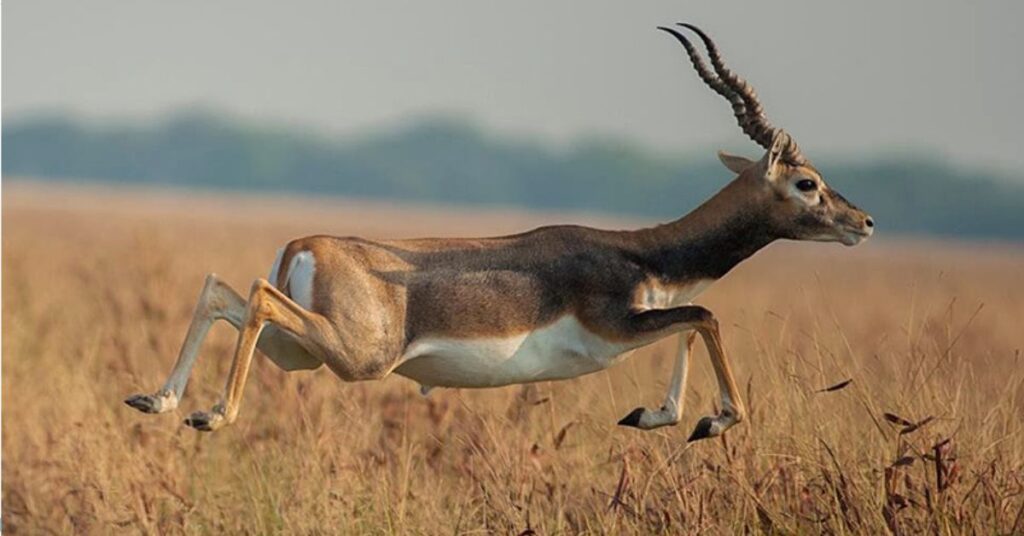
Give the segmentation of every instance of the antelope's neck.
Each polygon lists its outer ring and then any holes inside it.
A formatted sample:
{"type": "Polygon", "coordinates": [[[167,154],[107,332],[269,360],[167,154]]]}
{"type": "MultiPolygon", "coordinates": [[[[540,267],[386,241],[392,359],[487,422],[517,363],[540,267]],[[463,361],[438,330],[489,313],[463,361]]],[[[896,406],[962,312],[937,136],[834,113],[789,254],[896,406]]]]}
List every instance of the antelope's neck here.
{"type": "Polygon", "coordinates": [[[639,231],[644,247],[646,264],[660,277],[669,281],[685,282],[700,279],[718,279],[738,264],[779,237],[772,230],[765,206],[742,194],[742,185],[733,182],[692,212],[670,223],[639,231]]]}

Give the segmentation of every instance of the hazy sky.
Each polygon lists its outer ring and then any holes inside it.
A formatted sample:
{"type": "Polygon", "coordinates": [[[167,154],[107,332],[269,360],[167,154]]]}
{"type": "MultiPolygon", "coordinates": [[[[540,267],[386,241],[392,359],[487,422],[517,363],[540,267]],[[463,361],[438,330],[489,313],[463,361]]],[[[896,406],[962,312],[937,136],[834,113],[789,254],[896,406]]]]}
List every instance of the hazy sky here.
{"type": "Polygon", "coordinates": [[[733,122],[728,105],[702,85],[684,59],[682,47],[653,27],[685,19],[702,26],[717,39],[729,63],[757,87],[771,119],[794,134],[810,156],[868,152],[933,151],[960,162],[1006,169],[1024,169],[1024,46],[1016,33],[1024,17],[1024,1],[893,0],[740,2],[628,1],[394,1],[135,0],[9,0],[3,4],[3,110],[5,119],[40,110],[61,109],[92,117],[154,116],[183,105],[209,105],[246,117],[281,120],[335,132],[391,125],[410,116],[439,111],[462,112],[500,130],[561,140],[594,133],[621,135],[664,150],[692,151],[724,144],[754,152],[733,122]]]}

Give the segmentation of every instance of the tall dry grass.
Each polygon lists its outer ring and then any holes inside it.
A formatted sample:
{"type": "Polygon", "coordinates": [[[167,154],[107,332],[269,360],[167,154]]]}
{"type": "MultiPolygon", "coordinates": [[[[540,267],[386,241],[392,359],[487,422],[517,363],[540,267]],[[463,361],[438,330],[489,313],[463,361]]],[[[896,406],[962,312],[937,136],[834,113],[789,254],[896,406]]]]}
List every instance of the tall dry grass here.
{"type": "Polygon", "coordinates": [[[374,383],[345,384],[326,371],[285,373],[263,358],[255,362],[237,425],[205,435],[181,425],[182,417],[215,401],[226,377],[235,333],[227,324],[213,328],[180,411],[165,416],[141,415],[120,403],[125,395],[158,388],[173,362],[205,273],[215,271],[241,289],[266,272],[277,247],[290,237],[317,232],[378,236],[484,234],[509,231],[550,218],[534,215],[453,213],[369,205],[157,196],[5,185],[3,215],[3,524],[9,533],[424,533],[674,533],[1003,534],[1024,532],[1024,252],[1018,249],[877,241],[853,250],[831,245],[776,244],[730,274],[698,300],[716,312],[749,409],[749,419],[721,438],[687,445],[685,439],[699,417],[712,411],[718,393],[703,348],[695,356],[681,425],[649,433],[616,427],[615,422],[637,405],[658,406],[671,371],[672,340],[648,347],[617,368],[571,381],[487,390],[438,390],[422,398],[413,382],[397,377],[374,383]]]}

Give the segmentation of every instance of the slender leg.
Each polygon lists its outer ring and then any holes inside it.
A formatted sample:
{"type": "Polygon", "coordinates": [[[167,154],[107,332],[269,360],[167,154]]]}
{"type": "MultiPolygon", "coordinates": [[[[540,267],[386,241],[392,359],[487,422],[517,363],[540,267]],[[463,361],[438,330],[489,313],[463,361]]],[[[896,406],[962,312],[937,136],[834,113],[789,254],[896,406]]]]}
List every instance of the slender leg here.
{"type": "Polygon", "coordinates": [[[742,421],[745,415],[745,410],[729,364],[722,347],[718,324],[712,313],[703,307],[690,305],[669,309],[645,311],[630,316],[623,327],[626,335],[642,340],[654,340],[677,331],[694,330],[700,334],[707,348],[719,385],[722,409],[718,416],[701,418],[688,440],[691,441],[719,435],[732,426],[742,421]]]}
{"type": "Polygon", "coordinates": [[[707,348],[718,381],[720,393],[722,410],[716,417],[704,417],[698,423],[688,440],[693,441],[719,435],[729,428],[738,423],[745,417],[745,409],[729,364],[722,347],[717,321],[713,325],[699,330],[707,348]]]}
{"type": "Polygon", "coordinates": [[[153,395],[144,394],[134,395],[125,400],[125,404],[147,413],[162,413],[175,409],[182,397],[201,345],[213,323],[220,319],[226,320],[236,327],[240,327],[245,313],[245,300],[235,291],[214,274],[209,274],[201,291],[191,323],[175,364],[164,386],[153,395]]]}
{"type": "Polygon", "coordinates": [[[686,386],[688,373],[688,358],[696,338],[696,330],[679,335],[679,342],[677,354],[669,387],[664,403],[660,409],[655,411],[640,407],[636,408],[617,423],[624,426],[631,426],[646,430],[649,430],[664,426],[677,424],[681,416],[683,407],[683,395],[686,386]]]}
{"type": "MultiPolygon", "coordinates": [[[[207,278],[197,304],[194,315],[178,357],[177,361],[163,387],[154,394],[139,394],[128,397],[124,403],[146,413],[163,413],[177,408],[188,382],[202,343],[213,323],[218,320],[226,320],[237,329],[241,329],[246,315],[246,301],[233,289],[214,274],[209,274],[207,278]]],[[[275,329],[266,329],[259,338],[258,348],[280,367],[286,370],[315,369],[323,362],[311,355],[288,334],[275,329]]]]}
{"type": "Polygon", "coordinates": [[[264,279],[258,279],[253,285],[243,321],[224,393],[221,401],[209,412],[196,412],[186,419],[185,423],[200,430],[211,431],[234,421],[237,417],[244,387],[258,339],[265,326],[270,323],[288,333],[304,346],[319,349],[319,354],[325,353],[324,349],[338,346],[330,335],[332,331],[323,317],[305,310],[264,279]]]}

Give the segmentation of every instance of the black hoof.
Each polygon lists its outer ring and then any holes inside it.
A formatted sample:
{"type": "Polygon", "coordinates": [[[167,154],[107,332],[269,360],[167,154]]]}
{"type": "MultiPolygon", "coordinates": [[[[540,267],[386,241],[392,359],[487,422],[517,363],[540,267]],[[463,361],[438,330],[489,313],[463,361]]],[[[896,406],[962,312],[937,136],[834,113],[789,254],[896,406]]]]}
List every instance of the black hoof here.
{"type": "Polygon", "coordinates": [[[711,417],[703,417],[698,423],[687,441],[691,442],[710,437],[712,428],[713,420],[711,417]]]}
{"type": "Polygon", "coordinates": [[[639,427],[640,419],[644,412],[646,411],[645,408],[639,407],[632,411],[618,422],[618,425],[625,426],[635,427],[639,427]]]}
{"type": "Polygon", "coordinates": [[[150,395],[134,395],[125,399],[124,403],[129,406],[142,412],[152,414],[157,412],[157,410],[154,397],[150,395]]]}
{"type": "Polygon", "coordinates": [[[213,431],[213,428],[211,424],[211,416],[208,414],[200,412],[195,412],[183,421],[186,425],[201,431],[213,431]]]}

